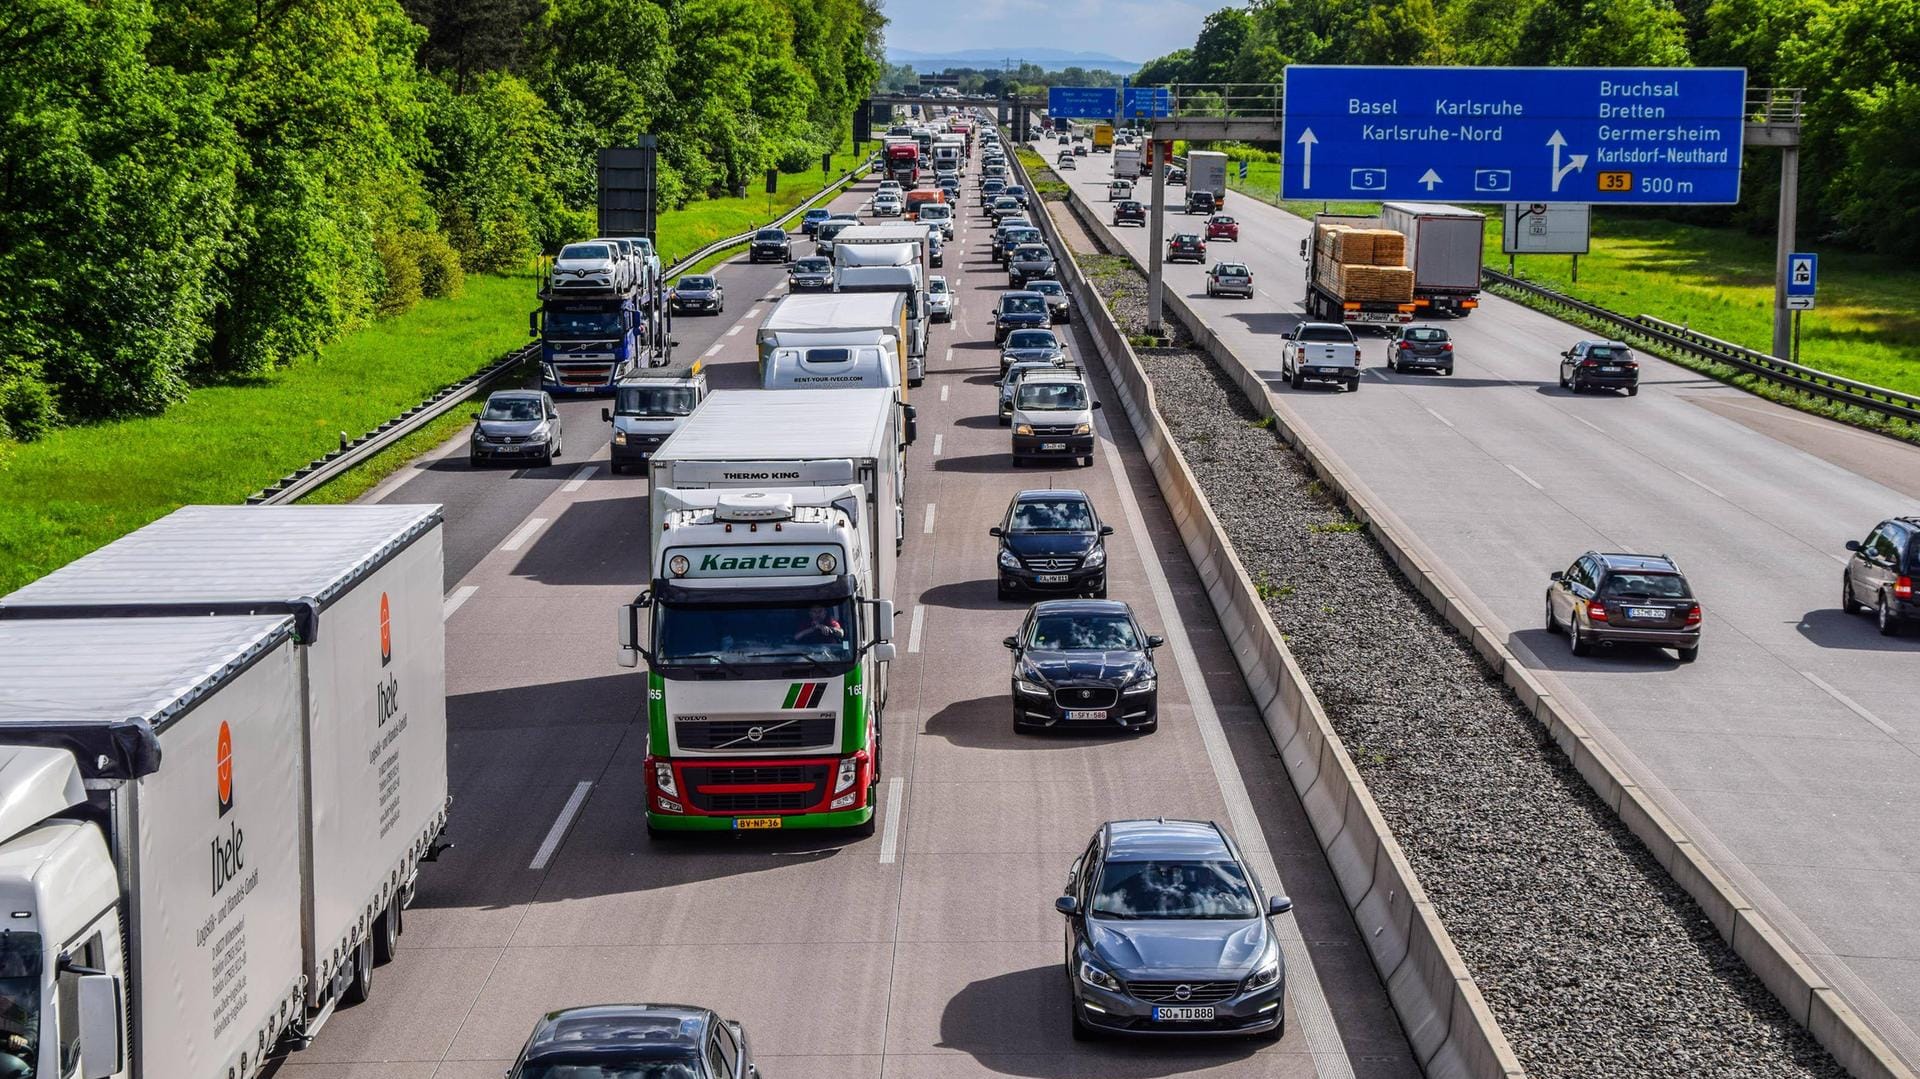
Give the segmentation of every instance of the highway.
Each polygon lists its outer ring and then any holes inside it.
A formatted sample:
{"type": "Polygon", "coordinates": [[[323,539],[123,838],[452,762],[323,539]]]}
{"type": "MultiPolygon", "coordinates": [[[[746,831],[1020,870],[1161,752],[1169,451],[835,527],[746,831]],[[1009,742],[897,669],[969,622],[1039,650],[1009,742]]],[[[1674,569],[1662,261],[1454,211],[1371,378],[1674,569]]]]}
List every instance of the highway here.
{"type": "MultiPolygon", "coordinates": [[[[1278,378],[1279,334],[1299,320],[1305,284],[1299,250],[1308,222],[1236,192],[1224,207],[1242,222],[1242,241],[1209,243],[1207,261],[1243,261],[1255,275],[1255,299],[1205,298],[1203,265],[1167,266],[1166,281],[1239,356],[1264,373],[1285,417],[1317,434],[1438,556],[1520,657],[1562,701],[1574,701],[1596,733],[1730,876],[1909,1061],[1920,1061],[1920,929],[1911,916],[1920,895],[1920,639],[1878,637],[1870,618],[1843,616],[1838,605],[1845,543],[1920,500],[1920,448],[1786,409],[1645,355],[1639,396],[1575,395],[1557,387],[1557,355],[1586,333],[1494,296],[1468,319],[1447,324],[1457,343],[1455,376],[1388,374],[1381,338],[1361,336],[1367,368],[1358,394],[1289,389],[1278,378]],[[1676,559],[1704,604],[1706,633],[1699,662],[1682,666],[1670,652],[1623,651],[1576,659],[1543,625],[1546,578],[1588,549],[1666,553],[1676,559]]],[[[1106,221],[1110,157],[1100,154],[1061,174],[1106,221]]],[[[1203,231],[1203,218],[1177,212],[1185,189],[1171,186],[1165,234],[1203,231]]],[[[1119,229],[1125,248],[1145,265],[1148,229],[1119,229]]],[[[1036,147],[1050,162],[1059,149],[1050,138],[1036,147]]]]}
{"type": "MultiPolygon", "coordinates": [[[[643,831],[644,676],[615,665],[615,610],[646,584],[645,477],[609,475],[600,399],[561,403],[567,453],[549,469],[469,468],[464,433],[369,494],[370,500],[441,503],[447,508],[447,649],[454,848],[424,870],[395,963],[378,969],[371,1001],[336,1014],[312,1047],[278,1066],[285,1077],[499,1077],[542,1012],[608,1001],[682,1001],[708,1005],[744,1023],[767,1078],[868,1076],[1417,1076],[1418,1069],[1129,432],[1105,426],[1094,467],[1060,475],[1009,466],[1009,433],[994,420],[996,361],[989,312],[1007,278],[987,259],[985,221],[971,196],[945,271],[961,298],[956,323],[934,328],[927,383],[912,390],[920,436],[910,455],[907,516],[879,827],[870,839],[821,834],[650,843],[643,831]],[[1289,949],[1287,1033],[1279,1042],[1073,1043],[1069,1031],[1057,897],[1069,863],[1103,819],[1161,815],[1218,819],[1234,833],[1270,891],[1292,895],[1297,911],[1275,922],[1289,949]],[[1133,740],[1014,736],[1002,646],[1024,608],[994,600],[988,530],[1013,492],[1051,482],[1082,487],[1120,531],[1110,542],[1112,597],[1129,600],[1150,632],[1164,633],[1160,730],[1133,740]]],[[[725,317],[675,320],[681,355],[707,354],[716,389],[753,385],[753,329],[782,289],[783,269],[733,261],[717,271],[730,295],[725,317]]],[[[865,181],[836,207],[858,206],[875,187],[865,181]]]]}

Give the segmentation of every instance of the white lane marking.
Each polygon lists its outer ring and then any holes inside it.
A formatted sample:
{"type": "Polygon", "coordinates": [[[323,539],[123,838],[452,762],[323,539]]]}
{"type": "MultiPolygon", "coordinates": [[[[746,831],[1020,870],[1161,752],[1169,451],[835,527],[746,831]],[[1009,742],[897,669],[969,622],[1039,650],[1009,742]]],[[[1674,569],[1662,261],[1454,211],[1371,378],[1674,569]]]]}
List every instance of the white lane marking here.
{"type": "Polygon", "coordinates": [[[705,352],[705,356],[713,356],[719,353],[723,346],[723,342],[717,342],[705,352]]]}
{"type": "Polygon", "coordinates": [[[1802,671],[1802,675],[1812,683],[1851,711],[1891,737],[1900,738],[1899,732],[1862,706],[1812,672],[1802,671]]]}
{"type": "Polygon", "coordinates": [[[901,777],[891,777],[888,782],[885,810],[886,819],[883,826],[878,862],[882,864],[895,863],[897,855],[901,804],[904,783],[901,777]]]}
{"type": "Polygon", "coordinates": [[[1544,490],[1544,487],[1525,473],[1510,464],[1506,464],[1505,467],[1516,476],[1537,490],[1544,490]]]}
{"type": "Polygon", "coordinates": [[[580,490],[584,485],[598,470],[599,465],[590,463],[582,465],[566,483],[561,488],[562,493],[571,493],[580,490]]]}
{"type": "Polygon", "coordinates": [[[1430,408],[1425,408],[1426,411],[1437,420],[1449,428],[1454,428],[1455,425],[1438,412],[1430,408]]]}
{"type": "Polygon", "coordinates": [[[745,327],[745,322],[737,323],[725,332],[725,336],[729,337],[734,336],[741,332],[745,327]]]}
{"type": "Polygon", "coordinates": [[[1605,429],[1579,416],[1575,416],[1574,418],[1597,432],[1606,434],[1605,429]]]}
{"type": "Polygon", "coordinates": [[[443,600],[443,622],[451,618],[454,613],[469,599],[478,591],[477,585],[465,585],[458,588],[443,600]]]}
{"type": "Polygon", "coordinates": [[[948,400],[950,386],[943,384],[940,391],[940,398],[943,402],[948,400]]]}
{"type": "Polygon", "coordinates": [[[593,784],[591,780],[581,780],[576,786],[535,854],[529,868],[535,871],[543,870],[553,856],[582,805],[593,784]]]}
{"type": "Polygon", "coordinates": [[[948,366],[951,366],[953,362],[953,347],[949,347],[945,350],[944,361],[948,366]]]}
{"type": "Polygon", "coordinates": [[[936,507],[936,503],[928,503],[926,506],[923,527],[923,534],[932,534],[934,530],[936,507]]]}
{"type": "MultiPolygon", "coordinates": [[[[1254,870],[1280,894],[1285,894],[1284,882],[1274,862],[1206,686],[1205,677],[1179,615],[1170,585],[1161,569],[1149,532],[1120,458],[1103,410],[1093,415],[1104,446],[1099,455],[1105,457],[1116,486],[1132,540],[1144,565],[1165,637],[1175,657],[1183,687],[1237,839],[1254,864],[1254,870]]],[[[1354,1071],[1297,922],[1291,918],[1275,923],[1289,975],[1287,986],[1317,1073],[1324,1079],[1354,1079],[1354,1071]]]]}
{"type": "Polygon", "coordinates": [[[1719,498],[1725,499],[1724,495],[1714,488],[1694,477],[1686,473],[1675,469],[1675,474],[1715,496],[1719,498]]]}
{"type": "Polygon", "coordinates": [[[746,316],[747,319],[757,318],[759,315],[761,310],[757,305],[749,310],[746,316]]]}
{"type": "Polygon", "coordinates": [[[924,626],[925,604],[916,606],[911,619],[907,652],[912,653],[918,653],[921,649],[921,639],[924,626]]]}
{"type": "Polygon", "coordinates": [[[501,546],[502,551],[517,551],[547,522],[546,518],[535,517],[528,520],[507,539],[501,546]]]}
{"type": "Polygon", "coordinates": [[[942,453],[943,443],[943,433],[936,433],[934,440],[932,453],[937,456],[942,453]]]}

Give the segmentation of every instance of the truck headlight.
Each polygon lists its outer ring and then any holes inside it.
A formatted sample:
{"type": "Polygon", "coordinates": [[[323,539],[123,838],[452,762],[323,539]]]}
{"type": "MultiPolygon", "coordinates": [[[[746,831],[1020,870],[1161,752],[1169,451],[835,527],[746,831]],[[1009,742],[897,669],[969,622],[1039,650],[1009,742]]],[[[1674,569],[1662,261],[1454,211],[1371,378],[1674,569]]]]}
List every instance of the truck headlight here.
{"type": "Polygon", "coordinates": [[[1092,425],[1089,423],[1082,423],[1075,427],[1073,433],[1076,435],[1088,435],[1092,433],[1092,425]]]}
{"type": "Polygon", "coordinates": [[[658,790],[663,794],[678,798],[679,794],[671,762],[661,761],[656,761],[653,766],[655,783],[658,790]]]}
{"type": "Polygon", "coordinates": [[[612,439],[612,444],[623,446],[627,444],[628,438],[627,433],[623,430],[615,429],[612,439]]]}
{"type": "Polygon", "coordinates": [[[1122,991],[1119,981],[1106,971],[1083,959],[1078,965],[1078,976],[1083,983],[1117,993],[1122,991]]]}
{"type": "Polygon", "coordinates": [[[859,770],[859,760],[853,756],[840,759],[834,790],[836,794],[846,791],[857,781],[859,770]]]}
{"type": "Polygon", "coordinates": [[[1022,423],[1014,426],[1013,431],[1014,435],[1029,436],[1033,435],[1033,430],[1031,424],[1022,423]]]}
{"type": "Polygon", "coordinates": [[[669,560],[667,565],[670,573],[677,577],[686,575],[690,567],[690,563],[685,555],[674,555],[669,560]]]}

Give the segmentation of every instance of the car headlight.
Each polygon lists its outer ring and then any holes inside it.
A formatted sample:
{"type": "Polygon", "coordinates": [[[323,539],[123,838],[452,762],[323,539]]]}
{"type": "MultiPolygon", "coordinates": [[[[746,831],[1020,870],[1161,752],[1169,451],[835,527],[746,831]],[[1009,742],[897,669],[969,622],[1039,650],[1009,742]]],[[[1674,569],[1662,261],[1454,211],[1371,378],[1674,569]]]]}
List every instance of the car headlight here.
{"type": "Polygon", "coordinates": [[[1119,981],[1107,972],[1083,959],[1078,966],[1078,975],[1083,983],[1117,993],[1122,991],[1119,981]]]}
{"type": "Polygon", "coordinates": [[[655,761],[654,766],[654,774],[656,786],[662,794],[677,798],[679,794],[671,763],[664,761],[655,761]]]}
{"type": "Polygon", "coordinates": [[[1043,684],[1024,678],[1016,678],[1015,685],[1017,690],[1022,693],[1037,696],[1049,696],[1049,690],[1043,684]]]}
{"type": "Polygon", "coordinates": [[[1151,675],[1138,679],[1123,690],[1123,694],[1141,694],[1151,692],[1157,689],[1157,678],[1151,675]]]}
{"type": "Polygon", "coordinates": [[[1248,977],[1245,986],[1246,990],[1251,991],[1265,988],[1272,985],[1279,980],[1281,969],[1280,955],[1276,951],[1248,977]]]}
{"type": "Polygon", "coordinates": [[[1002,549],[999,554],[998,560],[1000,567],[1010,570],[1017,570],[1021,568],[1021,564],[1017,558],[1009,550],[1002,549]]]}
{"type": "Polygon", "coordinates": [[[1103,566],[1106,560],[1106,553],[1103,545],[1095,546],[1083,562],[1083,568],[1093,569],[1103,566]]]}
{"type": "Polygon", "coordinates": [[[1023,423],[1016,425],[1013,429],[1014,435],[1031,436],[1033,433],[1032,425],[1023,423]]]}
{"type": "Polygon", "coordinates": [[[1073,433],[1076,435],[1088,435],[1092,433],[1092,427],[1090,423],[1082,423],[1075,427],[1073,433]]]}
{"type": "Polygon", "coordinates": [[[528,434],[528,439],[536,441],[548,438],[551,433],[551,425],[543,423],[528,434]]]}

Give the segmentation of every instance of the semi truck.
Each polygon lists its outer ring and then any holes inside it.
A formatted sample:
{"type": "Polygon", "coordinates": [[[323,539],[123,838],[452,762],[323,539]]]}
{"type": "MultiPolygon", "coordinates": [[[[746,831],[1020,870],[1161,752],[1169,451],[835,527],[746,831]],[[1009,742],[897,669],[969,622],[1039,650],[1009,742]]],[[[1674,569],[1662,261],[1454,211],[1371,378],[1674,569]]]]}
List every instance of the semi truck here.
{"type": "Polygon", "coordinates": [[[602,419],[611,425],[610,470],[617,474],[633,464],[643,463],[699,405],[708,391],[703,357],[658,368],[650,368],[622,380],[616,385],[613,406],[602,409],[602,419]]]}
{"type": "Polygon", "coordinates": [[[918,143],[910,136],[901,137],[889,136],[884,145],[886,175],[908,189],[918,184],[921,153],[918,143]]]}
{"type": "Polygon", "coordinates": [[[1192,204],[1194,192],[1210,192],[1216,208],[1224,206],[1227,193],[1227,155],[1216,151],[1190,151],[1186,158],[1188,204],[1192,204]]]}
{"type": "Polygon", "coordinates": [[[1414,301],[1417,315],[1446,313],[1455,317],[1465,317],[1477,307],[1484,253],[1485,221],[1483,213],[1445,204],[1391,202],[1383,204],[1380,225],[1405,235],[1406,264],[1414,273],[1414,301]]]}
{"type": "Polygon", "coordinates": [[[965,135],[954,133],[936,135],[933,148],[933,161],[936,168],[949,168],[959,172],[964,172],[967,152],[967,141],[965,135]]]}
{"type": "Polygon", "coordinates": [[[1112,152],[1114,147],[1114,132],[1111,124],[1099,123],[1093,126],[1091,153],[1112,152]]]}
{"type": "Polygon", "coordinates": [[[541,342],[541,386],[551,394],[580,394],[611,393],[616,382],[644,364],[650,335],[648,312],[642,301],[645,294],[636,290],[607,290],[591,295],[581,295],[579,290],[556,291],[547,288],[539,293],[541,307],[530,313],[529,332],[541,342]]]}
{"type": "Polygon", "coordinates": [[[1306,292],[1304,306],[1308,319],[1334,323],[1389,326],[1413,321],[1415,309],[1410,287],[1400,287],[1403,281],[1389,281],[1390,288],[1372,289],[1372,279],[1399,275],[1376,274],[1366,261],[1343,263],[1330,237],[1339,229],[1366,230],[1382,228],[1379,217],[1322,213],[1314,215],[1312,231],[1300,244],[1300,256],[1305,262],[1306,292]]]}
{"type": "Polygon", "coordinates": [[[907,341],[909,331],[907,298],[899,293],[816,293],[786,295],[775,305],[756,333],[761,387],[773,389],[894,388],[904,402],[908,378],[907,341]]]}
{"type": "Polygon", "coordinates": [[[1136,179],[1142,175],[1142,157],[1140,149],[1133,147],[1123,147],[1113,150],[1112,174],[1115,179],[1136,179]]]}
{"type": "Polygon", "coordinates": [[[0,606],[0,888],[13,915],[0,941],[7,971],[25,971],[15,1005],[37,1012],[38,1025],[9,1048],[36,1074],[105,1079],[251,1079],[278,1046],[303,1047],[337,1007],[369,995],[375,964],[393,956],[421,862],[437,853],[448,810],[440,507],[405,506],[186,507],[1,599],[0,606]]]}
{"type": "Polygon", "coordinates": [[[927,228],[913,224],[892,225],[855,225],[842,230],[834,238],[835,280],[834,288],[837,293],[898,293],[906,302],[908,327],[907,342],[907,384],[918,385],[924,380],[930,323],[926,291],[930,273],[927,228]]]}
{"type": "Polygon", "coordinates": [[[900,494],[910,430],[890,390],[718,391],[656,454],[650,466],[650,587],[621,611],[619,663],[647,668],[646,826],[650,836],[677,831],[872,827],[892,640],[894,582],[904,520],[900,494]]]}

